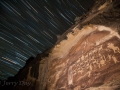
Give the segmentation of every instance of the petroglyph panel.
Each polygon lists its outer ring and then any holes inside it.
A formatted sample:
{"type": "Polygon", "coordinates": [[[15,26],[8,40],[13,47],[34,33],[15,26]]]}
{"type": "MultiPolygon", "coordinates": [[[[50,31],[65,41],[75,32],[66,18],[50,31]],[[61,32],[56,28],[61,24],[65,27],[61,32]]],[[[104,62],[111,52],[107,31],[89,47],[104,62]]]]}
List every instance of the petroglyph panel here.
{"type": "MultiPolygon", "coordinates": [[[[119,65],[120,63],[120,39],[118,35],[118,34],[113,31],[111,31],[112,29],[105,27],[100,26],[100,27],[96,25],[97,28],[96,31],[91,32],[87,35],[82,38],[69,50],[69,54],[64,58],[60,59],[61,64],[64,63],[65,63],[65,66],[60,68],[63,68],[63,70],[58,81],[57,82],[58,88],[57,89],[62,87],[66,88],[64,87],[68,88],[64,90],[69,90],[70,87],[72,90],[74,89],[72,88],[76,86],[80,86],[79,88],[86,88],[92,84],[91,82],[100,83],[102,82],[102,78],[101,80],[96,80],[105,75],[109,70],[109,68],[114,67],[112,66],[119,65]],[[64,84],[60,85],[58,85],[58,83],[65,83],[65,86],[64,84]],[[66,78],[63,80],[64,76],[66,78]],[[66,58],[68,59],[65,59],[66,58]]],[[[74,88],[75,89],[79,89],[77,88],[79,87],[74,88]]],[[[112,71],[108,72],[111,73],[112,71]]],[[[56,66],[57,67],[60,65],[56,66]]]]}
{"type": "Polygon", "coordinates": [[[98,67],[94,69],[98,69],[105,65],[106,65],[111,62],[115,63],[115,64],[119,62],[120,60],[117,55],[119,54],[120,56],[119,50],[119,46],[114,46],[114,44],[110,43],[112,44],[107,43],[105,44],[103,44],[98,46],[91,50],[87,53],[81,56],[81,58],[80,56],[78,60],[75,61],[78,61],[74,64],[73,69],[74,67],[74,75],[78,73],[78,72],[82,72],[81,73],[86,70],[91,70],[89,71],[93,70],[93,68],[96,64],[97,66],[98,67]],[[112,46],[107,46],[110,45],[112,46]],[[106,54],[107,52],[107,56],[106,54]]]}
{"type": "MultiPolygon", "coordinates": [[[[69,37],[65,40],[64,40],[55,46],[49,55],[49,56],[44,58],[47,63],[46,62],[46,67],[44,66],[47,76],[46,78],[43,78],[40,79],[42,84],[43,79],[44,81],[45,79],[48,86],[46,86],[52,90],[73,90],[81,88],[87,88],[88,85],[89,87],[92,83],[96,83],[97,84],[103,82],[101,78],[99,78],[105,75],[107,71],[109,71],[109,75],[111,75],[110,73],[114,71],[114,70],[111,69],[111,72],[109,68],[114,67],[112,66],[119,65],[120,63],[120,38],[118,34],[110,28],[108,27],[97,25],[87,25],[89,26],[85,26],[80,30],[79,31],[77,27],[76,30],[72,30],[75,32],[74,33],[70,33],[66,36],[69,37]]],[[[45,74],[41,74],[42,76],[43,77],[44,77],[45,74]]]]}

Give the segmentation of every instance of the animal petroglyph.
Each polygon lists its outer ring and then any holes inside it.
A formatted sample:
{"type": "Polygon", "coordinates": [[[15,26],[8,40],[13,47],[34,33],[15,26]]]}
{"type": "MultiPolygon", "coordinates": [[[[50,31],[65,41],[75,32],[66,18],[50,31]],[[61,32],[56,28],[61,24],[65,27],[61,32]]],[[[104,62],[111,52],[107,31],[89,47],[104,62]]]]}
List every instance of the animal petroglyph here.
{"type": "Polygon", "coordinates": [[[120,50],[116,45],[115,47],[113,43],[108,43],[108,47],[107,45],[108,48],[113,49],[114,53],[117,53],[117,50],[120,54],[120,50]]]}
{"type": "Polygon", "coordinates": [[[115,64],[119,62],[114,55],[113,57],[112,55],[112,58],[115,64]]]}
{"type": "Polygon", "coordinates": [[[108,52],[111,51],[109,48],[104,49],[108,52]]]}

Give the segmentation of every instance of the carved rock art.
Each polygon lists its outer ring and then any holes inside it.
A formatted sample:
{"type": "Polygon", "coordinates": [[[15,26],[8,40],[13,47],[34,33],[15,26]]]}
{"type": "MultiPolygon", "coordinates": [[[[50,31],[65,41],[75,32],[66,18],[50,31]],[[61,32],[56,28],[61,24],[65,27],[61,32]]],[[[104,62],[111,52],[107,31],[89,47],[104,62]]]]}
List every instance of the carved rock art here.
{"type": "Polygon", "coordinates": [[[116,46],[115,47],[113,43],[108,43],[108,46],[106,46],[114,51],[114,53],[118,53],[116,52],[120,53],[120,49],[116,46]]]}
{"type": "MultiPolygon", "coordinates": [[[[71,86],[75,88],[73,90],[75,89],[81,90],[81,85],[85,80],[83,79],[92,80],[94,82],[96,82],[97,79],[102,77],[102,73],[98,71],[101,70],[105,70],[103,69],[109,70],[110,67],[115,64],[120,63],[119,56],[118,58],[119,50],[119,46],[120,42],[114,42],[114,39],[117,38],[118,38],[117,40],[120,40],[118,34],[116,33],[110,28],[103,26],[96,25],[92,25],[91,28],[89,25],[87,29],[87,26],[83,29],[82,30],[88,29],[88,30],[90,29],[89,33],[85,34],[86,36],[85,41],[81,38],[77,39],[77,43],[75,44],[74,44],[73,48],[70,49],[69,52],[72,52],[72,50],[77,52],[77,53],[72,55],[74,55],[74,59],[73,57],[71,60],[72,54],[67,56],[67,53],[65,57],[69,57],[69,61],[66,61],[69,63],[64,67],[60,67],[66,69],[69,71],[65,72],[64,71],[64,75],[67,75],[67,79],[69,80],[63,80],[69,85],[67,86],[73,85],[71,86]],[[98,34],[100,33],[101,37],[97,38],[96,38],[93,40],[92,41],[93,44],[91,46],[91,42],[89,36],[92,38],[93,37],[88,34],[91,34],[92,32],[93,34],[92,35],[96,34],[100,35],[98,34]],[[106,31],[113,32],[113,33],[106,34],[106,36],[101,34],[101,33],[105,33],[102,31],[106,31]],[[100,32],[97,32],[99,33],[94,33],[97,29],[100,32]],[[74,47],[79,47],[76,51],[74,47]],[[95,72],[99,72],[99,74],[95,74],[95,72]],[[98,76],[93,77],[94,74],[98,76]],[[96,29],[96,26],[98,28],[96,29]],[[77,44],[78,42],[80,44],[77,44]],[[88,37],[89,39],[87,39],[88,37]],[[92,29],[93,28],[95,29],[92,29]],[[95,44],[96,43],[98,44],[95,44]],[[89,45],[90,43],[90,46],[89,45]],[[93,48],[90,48],[91,47],[93,48]],[[79,89],[78,88],[79,86],[79,89]]],[[[62,74],[60,74],[59,77],[59,81],[56,81],[57,85],[61,82],[60,80],[65,79],[62,76],[62,74]]],[[[66,89],[64,90],[67,90],[67,88],[71,88],[63,85],[60,87],[65,87],[66,89]]],[[[71,37],[75,37],[73,38],[77,37],[75,35],[71,37]]],[[[64,60],[62,61],[64,64],[64,60]]],[[[104,73],[105,74],[107,71],[104,72],[104,73]]],[[[88,83],[86,80],[86,84],[88,83]]],[[[50,87],[52,88],[54,89],[54,87],[50,87]]],[[[78,35],[81,37],[80,34],[78,35]]],[[[61,58],[65,59],[63,57],[61,58]]],[[[87,88],[87,87],[88,86],[84,87],[87,88]]],[[[59,87],[58,90],[60,89],[59,87]]],[[[83,31],[79,31],[81,32],[83,31]]],[[[56,67],[58,67],[57,65],[56,67]]],[[[67,40],[66,41],[67,43],[67,40]]],[[[62,47],[61,48],[62,50],[62,47]]]]}

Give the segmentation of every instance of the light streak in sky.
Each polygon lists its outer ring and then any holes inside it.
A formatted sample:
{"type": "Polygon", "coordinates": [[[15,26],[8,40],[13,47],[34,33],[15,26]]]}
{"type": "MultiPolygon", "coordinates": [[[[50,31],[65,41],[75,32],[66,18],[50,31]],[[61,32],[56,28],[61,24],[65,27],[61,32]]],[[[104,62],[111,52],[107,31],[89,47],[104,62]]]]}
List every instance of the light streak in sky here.
{"type": "Polygon", "coordinates": [[[84,13],[85,13],[88,8],[93,5],[93,0],[90,1],[86,0],[37,0],[0,0],[0,79],[7,79],[7,77],[15,75],[19,70],[21,68],[25,65],[26,61],[29,57],[36,57],[36,55],[41,53],[48,48],[53,46],[57,40],[57,35],[60,35],[64,33],[71,25],[75,23],[74,21],[75,17],[80,16],[84,13]],[[87,5],[85,7],[85,1],[87,5]]]}

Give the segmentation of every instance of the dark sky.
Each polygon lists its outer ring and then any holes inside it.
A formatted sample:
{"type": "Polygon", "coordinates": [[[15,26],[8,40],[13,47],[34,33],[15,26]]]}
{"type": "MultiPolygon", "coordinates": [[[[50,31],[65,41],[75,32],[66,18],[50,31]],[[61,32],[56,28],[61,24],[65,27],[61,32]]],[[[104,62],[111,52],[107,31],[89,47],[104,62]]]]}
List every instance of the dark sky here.
{"type": "Polygon", "coordinates": [[[14,76],[19,70],[21,68],[24,66],[27,59],[32,56],[35,57],[37,54],[42,52],[48,48],[52,46],[53,46],[57,39],[56,35],[60,35],[68,29],[74,22],[75,17],[81,16],[82,14],[86,13],[89,7],[93,5],[93,0],[0,0],[0,79],[5,79],[10,76],[14,76]]]}

